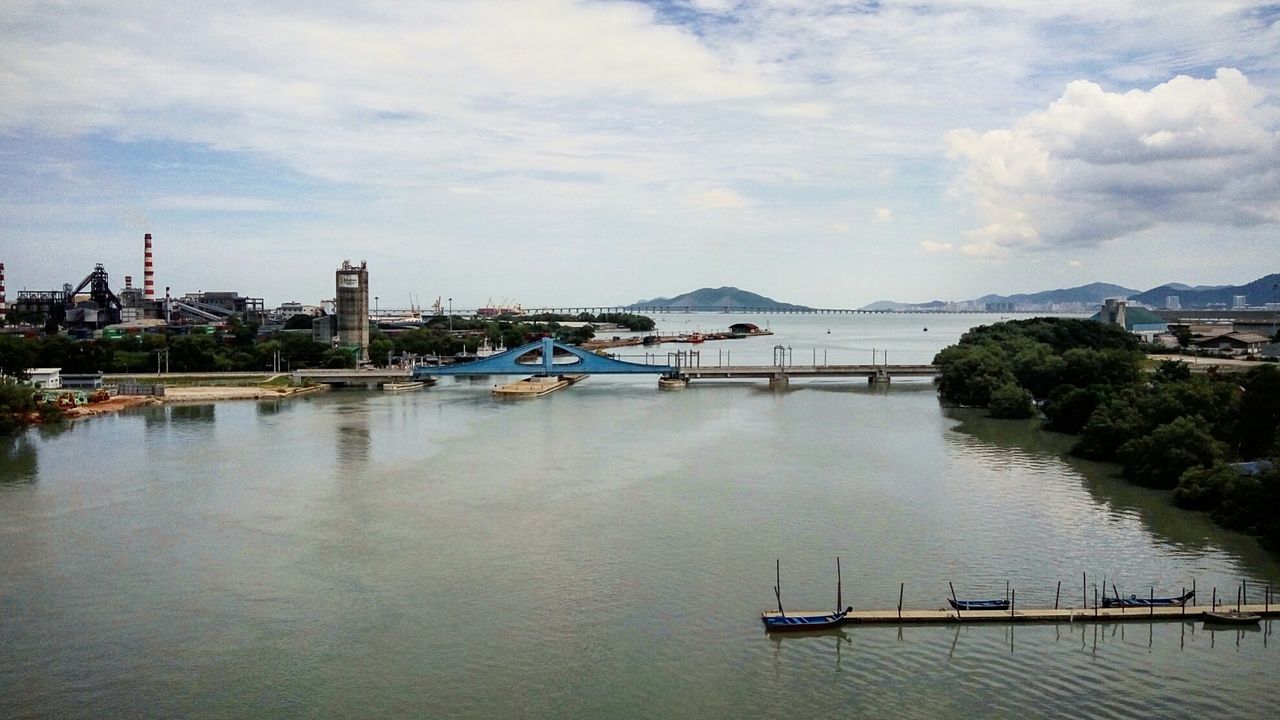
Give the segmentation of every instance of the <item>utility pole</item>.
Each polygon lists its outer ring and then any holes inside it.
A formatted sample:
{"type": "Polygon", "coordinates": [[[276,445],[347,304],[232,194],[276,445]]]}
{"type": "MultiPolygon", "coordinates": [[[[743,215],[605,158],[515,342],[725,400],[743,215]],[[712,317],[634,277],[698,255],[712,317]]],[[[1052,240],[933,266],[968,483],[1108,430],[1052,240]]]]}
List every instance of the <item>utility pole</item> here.
{"type": "Polygon", "coordinates": [[[450,296],[448,299],[449,329],[451,333],[453,330],[452,299],[450,296]]]}

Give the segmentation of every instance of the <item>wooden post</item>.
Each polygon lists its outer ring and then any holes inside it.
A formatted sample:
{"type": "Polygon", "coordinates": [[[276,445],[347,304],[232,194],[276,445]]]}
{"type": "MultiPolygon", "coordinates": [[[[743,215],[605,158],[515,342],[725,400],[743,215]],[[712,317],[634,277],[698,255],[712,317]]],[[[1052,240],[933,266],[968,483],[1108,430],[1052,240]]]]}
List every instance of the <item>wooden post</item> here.
{"type": "Polygon", "coordinates": [[[1154,588],[1151,586],[1149,596],[1149,616],[1153,618],[1154,612],[1154,588]]]}
{"type": "Polygon", "coordinates": [[[1216,612],[1216,585],[1213,588],[1211,609],[1216,612]]]}
{"type": "Polygon", "coordinates": [[[961,615],[961,611],[959,605],[954,589],[954,587],[951,581],[948,582],[950,589],[957,616],[957,619],[959,619],[961,615]]]}
{"type": "Polygon", "coordinates": [[[901,615],[903,600],[903,595],[904,591],[905,583],[900,583],[900,593],[897,611],[898,613],[898,620],[901,621],[901,615]]]}
{"type": "Polygon", "coordinates": [[[1010,584],[1008,580],[1006,582],[1006,603],[1010,603],[1010,584]]]}
{"type": "Polygon", "coordinates": [[[1264,612],[1269,612],[1269,602],[1271,598],[1272,586],[1269,579],[1265,597],[1264,612]]]}
{"type": "Polygon", "coordinates": [[[1196,592],[1196,580],[1193,576],[1193,582],[1192,595],[1194,596],[1196,592]]]}
{"type": "Polygon", "coordinates": [[[1058,581],[1056,594],[1055,595],[1055,605],[1054,607],[1056,611],[1059,607],[1059,603],[1061,587],[1061,581],[1058,581]]]}
{"type": "Polygon", "coordinates": [[[1094,598],[1095,602],[1094,606],[1095,614],[1095,619],[1098,614],[1098,590],[1096,586],[1095,587],[1094,598]]]}
{"type": "Polygon", "coordinates": [[[1015,613],[1016,599],[1016,590],[1012,590],[1010,596],[1010,613],[1011,619],[1014,618],[1015,613]]]}
{"type": "Polygon", "coordinates": [[[1088,609],[1087,594],[1087,573],[1082,573],[1082,609],[1088,609]]]}
{"type": "Polygon", "coordinates": [[[1185,616],[1186,599],[1186,594],[1185,585],[1181,589],[1182,596],[1184,599],[1180,606],[1181,608],[1181,615],[1185,616]]]}
{"type": "Polygon", "coordinates": [[[1241,589],[1238,589],[1237,594],[1237,607],[1236,609],[1239,613],[1241,609],[1241,589]]]}
{"type": "Polygon", "coordinates": [[[1242,579],[1242,584],[1243,604],[1248,605],[1247,590],[1247,579],[1242,579]]]}

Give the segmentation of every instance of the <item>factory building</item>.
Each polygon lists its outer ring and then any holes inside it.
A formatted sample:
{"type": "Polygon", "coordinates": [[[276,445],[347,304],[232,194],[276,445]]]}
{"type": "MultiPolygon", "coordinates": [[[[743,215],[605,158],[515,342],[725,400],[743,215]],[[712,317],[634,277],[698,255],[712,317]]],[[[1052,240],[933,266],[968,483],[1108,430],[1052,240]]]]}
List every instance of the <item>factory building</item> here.
{"type": "Polygon", "coordinates": [[[336,334],[340,346],[354,349],[359,363],[368,362],[367,350],[369,342],[369,295],[368,274],[366,262],[362,260],[359,266],[355,266],[348,260],[344,260],[341,267],[336,271],[336,294],[335,298],[336,320],[336,334]]]}

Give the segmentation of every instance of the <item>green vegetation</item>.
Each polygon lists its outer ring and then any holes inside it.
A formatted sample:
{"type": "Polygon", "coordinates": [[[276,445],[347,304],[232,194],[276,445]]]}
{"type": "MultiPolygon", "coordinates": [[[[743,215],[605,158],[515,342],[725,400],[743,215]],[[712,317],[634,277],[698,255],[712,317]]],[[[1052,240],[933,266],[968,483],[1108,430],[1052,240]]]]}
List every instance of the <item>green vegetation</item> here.
{"type": "Polygon", "coordinates": [[[936,386],[944,402],[986,408],[993,417],[1029,417],[1032,397],[1040,399],[1047,429],[1078,436],[1071,453],[1090,459],[1121,463],[1125,477],[1140,485],[1172,490],[1177,505],[1209,512],[1221,525],[1261,536],[1266,545],[1280,551],[1280,472],[1262,465],[1251,475],[1227,463],[1280,456],[1280,368],[1266,363],[1241,374],[1192,374],[1187,364],[1168,360],[1148,369],[1136,338],[1118,328],[1087,320],[1042,318],[977,327],[935,357],[940,373],[936,386]]]}

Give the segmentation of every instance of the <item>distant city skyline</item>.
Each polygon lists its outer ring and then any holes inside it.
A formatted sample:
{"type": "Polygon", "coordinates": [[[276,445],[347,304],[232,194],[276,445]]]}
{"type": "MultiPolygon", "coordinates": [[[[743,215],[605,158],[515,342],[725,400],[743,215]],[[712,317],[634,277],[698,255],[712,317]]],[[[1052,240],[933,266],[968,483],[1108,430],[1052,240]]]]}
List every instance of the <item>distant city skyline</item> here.
{"type": "Polygon", "coordinates": [[[1240,285],[1280,268],[1280,7],[1231,1],[1024,3],[995,0],[923,3],[774,0],[510,0],[392,4],[238,2],[196,6],[74,1],[56,6],[16,0],[0,9],[0,249],[9,294],[79,282],[100,261],[119,288],[128,274],[141,286],[144,232],[154,234],[157,292],[238,291],[276,304],[333,297],[335,270],[344,259],[368,261],[371,292],[385,309],[453,297],[454,306],[617,304],[727,284],[791,303],[855,308],[876,301],[963,300],[1106,282],[1145,290],[1169,283],[1240,285]]]}

